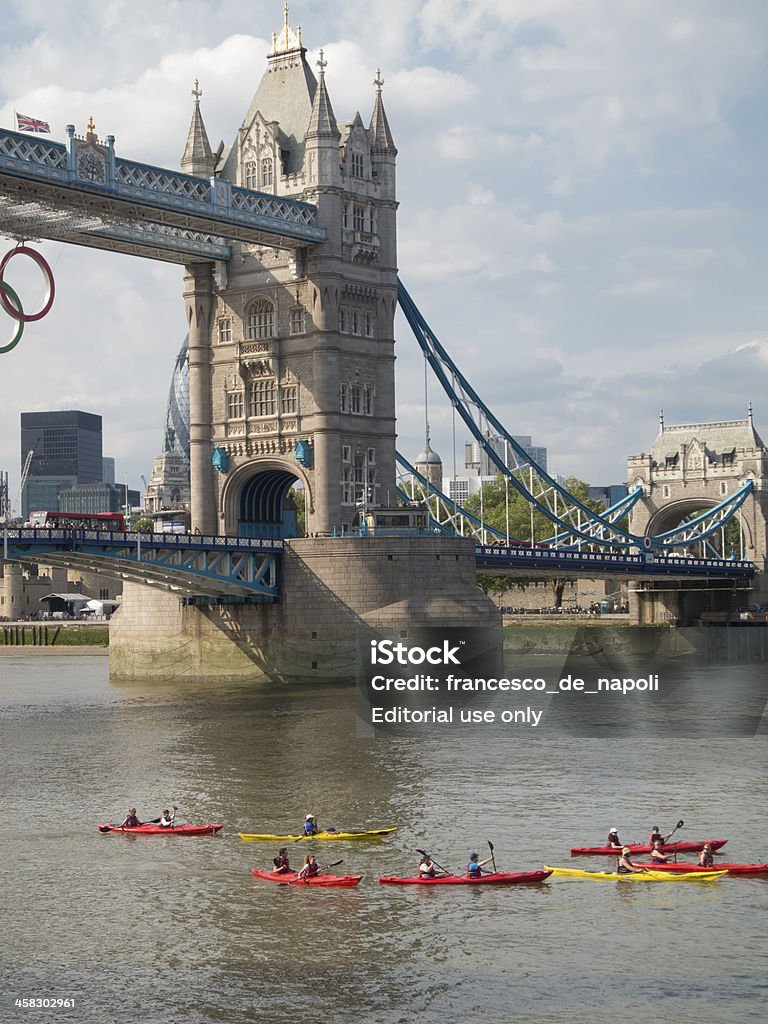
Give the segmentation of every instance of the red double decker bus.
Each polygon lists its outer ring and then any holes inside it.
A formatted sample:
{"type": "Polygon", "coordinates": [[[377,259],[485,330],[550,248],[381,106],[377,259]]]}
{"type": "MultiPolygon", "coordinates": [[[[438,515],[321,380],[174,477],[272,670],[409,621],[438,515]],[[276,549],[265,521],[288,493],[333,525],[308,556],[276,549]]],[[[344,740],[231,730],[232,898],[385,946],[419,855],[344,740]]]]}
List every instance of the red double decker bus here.
{"type": "Polygon", "coordinates": [[[29,526],[36,528],[87,529],[109,531],[126,531],[124,516],[120,513],[73,513],[53,511],[32,511],[29,516],[29,526]]]}

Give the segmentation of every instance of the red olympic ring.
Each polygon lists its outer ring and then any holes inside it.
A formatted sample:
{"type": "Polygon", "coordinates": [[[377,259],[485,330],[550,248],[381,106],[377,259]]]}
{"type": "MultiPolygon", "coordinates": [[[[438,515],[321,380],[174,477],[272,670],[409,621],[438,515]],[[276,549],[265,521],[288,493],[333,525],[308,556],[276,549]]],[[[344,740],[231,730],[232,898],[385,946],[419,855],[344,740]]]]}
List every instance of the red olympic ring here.
{"type": "MultiPolygon", "coordinates": [[[[16,318],[17,322],[15,331],[12,335],[10,341],[5,345],[0,347],[0,354],[11,351],[19,342],[24,330],[24,322],[18,315],[16,318]]],[[[6,291],[11,299],[16,305],[16,313],[23,313],[21,302],[15,290],[8,284],[0,280],[0,295],[5,301],[6,291]]]]}
{"type": "Polygon", "coordinates": [[[51,310],[55,295],[55,287],[53,273],[45,258],[37,251],[22,244],[11,250],[0,261],[0,281],[2,281],[4,270],[11,258],[18,254],[24,254],[28,256],[39,266],[47,280],[47,292],[43,307],[40,311],[34,314],[25,314],[21,308],[21,303],[16,309],[10,302],[5,290],[8,286],[4,284],[0,291],[0,302],[7,313],[15,319],[25,323],[40,320],[51,310]]]}

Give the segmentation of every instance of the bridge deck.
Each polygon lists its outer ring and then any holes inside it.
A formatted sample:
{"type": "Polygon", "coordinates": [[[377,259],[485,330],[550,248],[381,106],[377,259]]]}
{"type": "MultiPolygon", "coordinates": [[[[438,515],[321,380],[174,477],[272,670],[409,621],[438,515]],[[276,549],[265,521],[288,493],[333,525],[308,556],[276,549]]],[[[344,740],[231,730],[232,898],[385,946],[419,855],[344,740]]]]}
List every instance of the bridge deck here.
{"type": "Polygon", "coordinates": [[[478,571],[489,574],[571,576],[599,577],[614,576],[671,579],[699,578],[710,579],[751,580],[755,576],[755,565],[749,561],[700,558],[650,553],[634,554],[604,552],[570,551],[546,548],[492,546],[477,546],[476,553],[478,571]]]}
{"type": "MultiPolygon", "coordinates": [[[[173,591],[189,597],[224,597],[271,601],[278,596],[280,557],[284,548],[283,540],[183,534],[150,534],[82,529],[4,529],[2,555],[5,560],[23,560],[103,574],[120,579],[173,591]]],[[[622,553],[569,551],[547,548],[528,548],[493,545],[476,547],[477,572],[497,575],[583,577],[621,576],[625,578],[751,581],[755,574],[755,564],[745,561],[622,553]]]]}
{"type": "Polygon", "coordinates": [[[278,594],[280,557],[284,544],[279,540],[192,535],[155,534],[77,529],[22,528],[3,531],[3,559],[22,560],[90,572],[98,572],[111,577],[171,591],[190,597],[235,597],[254,600],[274,600],[278,594]]]}

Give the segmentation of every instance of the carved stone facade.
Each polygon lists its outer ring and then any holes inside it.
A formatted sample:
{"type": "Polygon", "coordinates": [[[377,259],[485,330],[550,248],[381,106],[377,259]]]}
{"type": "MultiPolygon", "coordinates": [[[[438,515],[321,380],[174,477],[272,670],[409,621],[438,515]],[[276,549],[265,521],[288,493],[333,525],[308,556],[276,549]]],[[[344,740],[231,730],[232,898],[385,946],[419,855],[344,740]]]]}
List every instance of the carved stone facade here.
{"type": "Polygon", "coordinates": [[[659,433],[649,452],[628,458],[628,481],[630,488],[641,485],[645,495],[631,512],[630,529],[633,533],[657,535],[673,528],[690,516],[719,504],[750,479],[754,489],[736,514],[742,541],[723,553],[727,557],[734,556],[754,561],[759,571],[748,600],[742,596],[741,605],[765,601],[768,597],[766,582],[766,558],[768,554],[768,450],[754,428],[751,405],[747,419],[739,420],[666,426],[662,415],[659,433]]]}
{"type": "MultiPolygon", "coordinates": [[[[299,34],[289,27],[287,21],[275,39],[267,68],[233,145],[216,152],[212,173],[238,186],[313,203],[328,239],[314,249],[278,250],[235,242],[230,262],[215,269],[188,266],[185,290],[190,334],[190,455],[192,475],[192,523],[204,533],[280,535],[285,527],[283,512],[289,510],[288,490],[297,480],[305,489],[308,533],[327,534],[351,526],[366,485],[368,502],[386,502],[395,492],[394,316],[397,303],[395,149],[381,100],[382,79],[377,74],[370,127],[365,127],[358,113],[350,123],[336,123],[325,81],[326,62],[320,57],[318,79],[308,65],[299,34]],[[226,471],[211,468],[210,453],[214,448],[227,453],[226,471]]],[[[183,169],[207,152],[196,90],[195,113],[183,169]]]]}

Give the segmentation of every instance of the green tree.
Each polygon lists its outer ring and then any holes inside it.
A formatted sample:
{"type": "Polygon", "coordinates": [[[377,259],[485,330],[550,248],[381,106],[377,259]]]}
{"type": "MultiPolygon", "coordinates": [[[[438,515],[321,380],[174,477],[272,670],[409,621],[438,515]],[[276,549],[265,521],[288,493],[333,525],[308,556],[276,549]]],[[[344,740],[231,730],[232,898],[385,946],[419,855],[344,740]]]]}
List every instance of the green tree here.
{"type": "MultiPolygon", "coordinates": [[[[506,533],[508,520],[510,540],[530,544],[533,524],[533,542],[544,542],[555,534],[556,526],[550,519],[531,506],[530,502],[511,485],[508,487],[502,474],[498,474],[494,480],[482,486],[482,498],[480,493],[470,496],[464,504],[465,508],[487,525],[506,533]]],[[[521,588],[535,580],[531,578],[516,578],[513,583],[509,577],[499,576],[479,576],[478,585],[487,593],[504,593],[515,585],[521,588]]],[[[589,484],[574,477],[568,477],[562,485],[589,510],[599,512],[603,510],[602,504],[588,498],[589,484]]],[[[567,578],[551,578],[554,607],[560,607],[567,578]]]]}
{"type": "Polygon", "coordinates": [[[155,527],[154,520],[148,517],[143,517],[137,514],[136,514],[131,517],[129,528],[130,531],[139,531],[145,533],[154,531],[155,527]]]}
{"type": "Polygon", "coordinates": [[[297,536],[302,537],[306,536],[306,510],[305,491],[303,487],[294,486],[290,489],[288,497],[293,501],[296,509],[297,536]]]}

